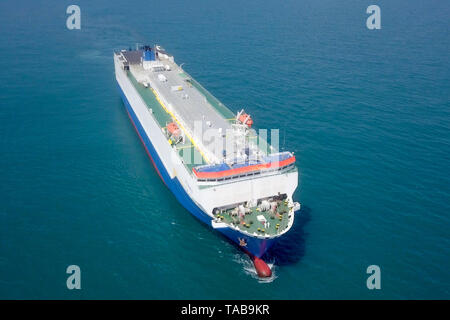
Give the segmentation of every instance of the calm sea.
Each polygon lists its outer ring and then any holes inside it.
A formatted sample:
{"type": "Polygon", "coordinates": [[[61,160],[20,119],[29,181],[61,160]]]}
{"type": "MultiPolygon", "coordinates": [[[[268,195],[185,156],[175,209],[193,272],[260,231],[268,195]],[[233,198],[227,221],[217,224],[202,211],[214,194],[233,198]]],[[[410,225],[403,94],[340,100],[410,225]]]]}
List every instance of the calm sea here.
{"type": "Polygon", "coordinates": [[[373,299],[450,298],[450,114],[449,25],[450,6],[448,1],[275,0],[183,1],[30,1],[1,1],[0,7],[0,298],[58,298],[65,299],[130,298],[257,299],[362,298],[373,299]],[[161,182],[130,123],[115,84],[112,50],[134,46],[136,42],[162,45],[175,56],[177,62],[233,111],[245,107],[259,128],[279,128],[284,148],[296,152],[301,181],[294,198],[304,205],[289,235],[269,252],[267,259],[274,264],[274,279],[262,283],[254,276],[250,261],[229,242],[190,215],[161,182]],[[81,30],[66,29],[66,7],[72,3],[81,7],[81,30]],[[66,289],[66,267],[72,264],[81,266],[81,290],[66,289]],[[366,29],[366,8],[373,3],[381,7],[381,30],[366,29]],[[381,290],[367,290],[367,266],[378,265],[381,270],[381,290]]]}

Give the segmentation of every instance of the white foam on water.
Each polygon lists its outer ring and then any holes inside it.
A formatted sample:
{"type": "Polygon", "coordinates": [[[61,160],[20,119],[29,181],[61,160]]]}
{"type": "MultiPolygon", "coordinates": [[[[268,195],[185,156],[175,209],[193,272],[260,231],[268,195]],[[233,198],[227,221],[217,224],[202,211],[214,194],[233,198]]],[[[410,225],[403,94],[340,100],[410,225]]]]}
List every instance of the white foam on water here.
{"type": "Polygon", "coordinates": [[[98,60],[96,59],[104,60],[108,58],[110,58],[103,54],[102,53],[102,52],[98,50],[85,50],[79,54],[79,56],[81,59],[92,60],[98,60]]]}
{"type": "Polygon", "coordinates": [[[257,272],[252,261],[249,256],[242,254],[235,254],[233,260],[238,263],[242,265],[244,273],[245,273],[255,279],[260,283],[270,283],[272,282],[278,277],[276,273],[276,267],[274,263],[274,261],[266,262],[270,269],[271,269],[272,273],[271,277],[262,278],[258,276],[257,272]]]}

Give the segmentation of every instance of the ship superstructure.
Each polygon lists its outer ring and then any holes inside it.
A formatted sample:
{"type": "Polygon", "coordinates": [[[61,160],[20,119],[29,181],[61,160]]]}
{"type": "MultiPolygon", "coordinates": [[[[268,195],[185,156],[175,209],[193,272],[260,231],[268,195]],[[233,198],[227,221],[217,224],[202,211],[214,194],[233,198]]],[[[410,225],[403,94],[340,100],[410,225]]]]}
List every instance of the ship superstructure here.
{"type": "Polygon", "coordinates": [[[295,164],[295,156],[290,152],[280,152],[268,144],[253,128],[253,119],[243,109],[235,114],[220,102],[176,63],[173,56],[169,54],[160,46],[142,46],[132,50],[122,50],[114,53],[115,72],[118,86],[129,116],[137,131],[160,177],[182,205],[195,216],[230,239],[252,257],[258,272],[263,277],[271,273],[261,258],[271,245],[291,228],[294,220],[294,212],[300,208],[299,204],[293,201],[292,196],[298,184],[298,173],[295,164]]]}

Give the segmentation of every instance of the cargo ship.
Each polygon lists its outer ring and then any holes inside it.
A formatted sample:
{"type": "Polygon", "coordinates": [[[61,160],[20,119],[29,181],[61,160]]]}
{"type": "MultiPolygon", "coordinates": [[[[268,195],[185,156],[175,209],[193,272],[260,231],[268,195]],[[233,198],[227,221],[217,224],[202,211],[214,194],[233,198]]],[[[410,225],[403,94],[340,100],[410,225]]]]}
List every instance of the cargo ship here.
{"type": "Polygon", "coordinates": [[[242,109],[235,113],[224,105],[175,62],[174,57],[160,46],[138,46],[114,52],[115,75],[119,91],[129,117],[156,171],[166,186],[187,211],[213,229],[219,232],[250,256],[259,277],[271,277],[272,271],[262,257],[272,245],[289,231],[293,224],[295,212],[300,210],[300,204],[291,198],[298,184],[298,171],[293,153],[279,150],[267,142],[268,138],[256,133],[252,117],[242,109]]]}

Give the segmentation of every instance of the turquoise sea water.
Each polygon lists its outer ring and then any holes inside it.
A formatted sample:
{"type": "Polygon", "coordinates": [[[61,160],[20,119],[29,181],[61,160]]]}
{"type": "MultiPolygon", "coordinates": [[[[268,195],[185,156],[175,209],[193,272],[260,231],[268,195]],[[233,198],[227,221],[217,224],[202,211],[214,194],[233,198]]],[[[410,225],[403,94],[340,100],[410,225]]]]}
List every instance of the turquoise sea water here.
{"type": "Polygon", "coordinates": [[[27,298],[96,299],[100,298],[175,299],[261,298],[266,299],[355,298],[379,299],[450,298],[450,199],[449,1],[363,1],[359,0],[209,1],[76,1],[81,9],[81,30],[66,30],[66,9],[73,1],[1,1],[0,7],[0,298],[27,298]],[[296,153],[301,183],[294,197],[304,205],[288,237],[269,252],[268,259],[274,263],[274,280],[261,284],[252,274],[249,260],[221,236],[200,223],[176,202],[153,168],[127,116],[115,84],[112,50],[132,46],[137,42],[161,43],[191,75],[234,111],[244,106],[251,113],[258,128],[280,128],[285,148],[296,153]],[[66,266],[75,264],[81,267],[83,289],[70,291],[66,288],[66,266]],[[366,9],[371,3],[381,6],[382,30],[366,29],[366,9]],[[366,268],[373,263],[381,268],[381,290],[368,291],[366,268]]]}

